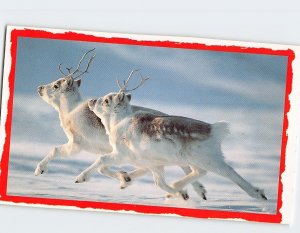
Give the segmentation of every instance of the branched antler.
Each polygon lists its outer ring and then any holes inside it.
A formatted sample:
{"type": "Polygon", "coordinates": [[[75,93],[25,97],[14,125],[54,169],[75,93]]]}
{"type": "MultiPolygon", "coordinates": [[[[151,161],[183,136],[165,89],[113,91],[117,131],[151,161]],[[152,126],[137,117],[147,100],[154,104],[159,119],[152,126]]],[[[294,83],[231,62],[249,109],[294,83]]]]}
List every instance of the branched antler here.
{"type": "Polygon", "coordinates": [[[61,70],[61,66],[62,64],[61,62],[58,66],[59,71],[65,76],[68,76],[61,70]]]}
{"type": "Polygon", "coordinates": [[[80,71],[80,67],[85,57],[90,53],[96,49],[94,48],[88,51],[83,55],[79,61],[79,62],[75,70],[72,73],[72,67],[68,68],[67,66],[66,70],[68,71],[68,74],[66,74],[62,71],[61,67],[62,63],[59,64],[58,68],[61,73],[66,77],[71,77],[75,74],[80,73],[75,77],[72,78],[77,79],[84,74],[87,73],[91,63],[92,62],[96,55],[95,54],[90,58],[84,71],[80,71]]]}
{"type": "MultiPolygon", "coordinates": [[[[95,57],[96,55],[95,54],[90,58],[85,70],[83,72],[78,69],[78,72],[81,72],[79,75],[74,78],[75,79],[77,79],[81,76],[86,73],[88,73],[88,68],[89,70],[90,65],[95,57]]],[[[70,75],[74,74],[77,69],[76,67],[76,70],[71,74],[70,75]]],[[[92,51],[95,49],[91,50],[92,51]]]]}
{"type": "Polygon", "coordinates": [[[122,92],[129,92],[135,90],[144,84],[144,82],[148,80],[150,78],[148,77],[143,77],[140,73],[141,79],[141,80],[139,84],[135,87],[134,88],[129,90],[127,89],[128,85],[128,84],[134,73],[139,71],[139,69],[135,69],[131,71],[127,79],[125,80],[127,81],[123,81],[123,87],[120,83],[118,79],[116,81],[119,88],[120,88],[119,93],[122,92]]]}
{"type": "Polygon", "coordinates": [[[67,69],[69,74],[68,75],[71,73],[72,67],[68,68],[67,66],[66,69],[67,69]]]}

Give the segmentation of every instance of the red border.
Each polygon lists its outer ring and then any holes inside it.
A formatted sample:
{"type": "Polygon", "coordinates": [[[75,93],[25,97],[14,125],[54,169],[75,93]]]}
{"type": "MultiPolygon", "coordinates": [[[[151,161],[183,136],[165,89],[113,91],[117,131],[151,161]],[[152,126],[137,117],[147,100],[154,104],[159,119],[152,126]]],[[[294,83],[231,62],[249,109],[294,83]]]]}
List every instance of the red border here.
{"type": "Polygon", "coordinates": [[[288,137],[286,133],[288,126],[287,114],[290,109],[290,103],[288,97],[292,89],[292,77],[293,79],[292,65],[295,55],[291,49],[285,50],[276,50],[265,48],[244,47],[234,46],[207,45],[199,43],[183,43],[168,41],[139,41],[131,39],[114,37],[110,38],[100,37],[73,32],[55,33],[42,30],[26,29],[14,29],[11,33],[11,65],[9,77],[9,87],[10,93],[8,101],[8,109],[7,120],[5,125],[6,135],[2,160],[0,166],[2,173],[0,177],[0,201],[4,201],[17,203],[34,204],[41,204],[57,206],[73,206],[81,208],[93,208],[117,211],[121,210],[152,214],[176,214],[184,216],[203,218],[220,218],[225,219],[236,218],[251,221],[279,223],[282,219],[282,215],[279,211],[282,206],[282,196],[283,186],[281,180],[281,176],[285,169],[285,155],[288,137]],[[62,40],[72,40],[90,42],[95,42],[132,45],[161,47],[190,49],[231,52],[257,54],[287,56],[288,60],[284,114],[283,124],[282,143],[280,166],[280,172],[278,192],[278,197],[277,210],[276,214],[265,214],[211,210],[189,209],[184,208],[166,207],[139,205],[112,203],[83,201],[40,198],[12,196],[7,196],[7,188],[8,166],[10,146],[13,101],[14,85],[17,48],[18,37],[38,38],[62,40]]]}

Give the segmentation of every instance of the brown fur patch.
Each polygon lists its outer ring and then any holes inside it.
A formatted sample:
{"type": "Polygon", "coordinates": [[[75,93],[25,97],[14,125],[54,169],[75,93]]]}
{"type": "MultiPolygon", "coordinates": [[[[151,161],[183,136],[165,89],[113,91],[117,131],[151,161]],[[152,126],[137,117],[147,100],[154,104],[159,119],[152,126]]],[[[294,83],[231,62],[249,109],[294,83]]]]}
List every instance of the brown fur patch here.
{"type": "Polygon", "coordinates": [[[146,134],[150,137],[157,137],[171,135],[175,135],[185,140],[192,139],[204,140],[208,138],[210,134],[211,130],[211,125],[207,123],[189,118],[182,117],[176,116],[159,116],[147,113],[141,113],[134,116],[132,120],[133,126],[134,128],[138,128],[142,134],[146,134]]]}
{"type": "Polygon", "coordinates": [[[87,102],[84,106],[83,113],[86,117],[87,121],[88,124],[94,126],[94,127],[104,129],[104,125],[102,123],[100,118],[96,116],[96,114],[92,111],[89,109],[87,102]]]}

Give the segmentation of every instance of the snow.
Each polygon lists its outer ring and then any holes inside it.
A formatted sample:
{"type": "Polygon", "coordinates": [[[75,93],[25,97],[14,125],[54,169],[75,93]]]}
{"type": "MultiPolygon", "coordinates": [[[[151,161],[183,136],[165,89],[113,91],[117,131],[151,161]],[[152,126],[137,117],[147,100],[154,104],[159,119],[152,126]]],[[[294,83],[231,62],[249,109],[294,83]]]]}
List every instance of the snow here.
{"type": "MultiPolygon", "coordinates": [[[[191,187],[188,187],[190,198],[187,202],[180,199],[169,199],[165,198],[165,193],[154,185],[152,176],[149,174],[134,181],[132,185],[125,189],[120,189],[117,181],[111,179],[98,174],[94,174],[89,182],[78,184],[74,182],[77,175],[92,162],[96,156],[86,153],[82,153],[72,158],[57,159],[50,163],[48,173],[42,175],[37,177],[33,174],[36,165],[42,157],[38,155],[20,154],[11,153],[8,183],[8,194],[11,195],[37,197],[66,199],[71,200],[82,200],[119,203],[141,204],[159,206],[171,206],[187,208],[212,209],[236,211],[275,213],[276,209],[276,197],[274,194],[270,196],[269,190],[272,190],[272,185],[267,185],[268,179],[263,182],[258,182],[254,177],[255,184],[265,188],[267,192],[269,200],[265,202],[256,200],[250,197],[231,182],[222,177],[219,177],[210,173],[205,177],[201,178],[201,182],[206,186],[208,201],[201,200],[194,192],[191,187]]],[[[168,181],[175,180],[184,174],[176,167],[171,167],[166,169],[168,181]]],[[[51,148],[51,145],[20,145],[27,151],[32,146],[39,148],[51,148]]],[[[128,166],[123,169],[132,169],[128,166]]]]}

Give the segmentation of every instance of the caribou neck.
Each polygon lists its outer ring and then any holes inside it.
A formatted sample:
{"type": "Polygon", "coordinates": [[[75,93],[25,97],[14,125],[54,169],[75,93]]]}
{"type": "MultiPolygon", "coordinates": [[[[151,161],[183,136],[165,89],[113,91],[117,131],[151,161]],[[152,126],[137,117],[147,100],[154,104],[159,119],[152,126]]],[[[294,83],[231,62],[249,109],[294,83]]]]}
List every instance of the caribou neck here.
{"type": "Polygon", "coordinates": [[[61,119],[62,119],[78,106],[82,101],[82,99],[80,93],[76,92],[77,93],[74,93],[66,95],[62,95],[60,99],[60,103],[57,110],[58,110],[61,119]]]}
{"type": "Polygon", "coordinates": [[[126,107],[113,112],[106,118],[105,123],[103,121],[106,131],[106,133],[109,134],[110,130],[111,129],[121,121],[128,116],[132,114],[132,110],[131,106],[128,106],[126,107]]]}

